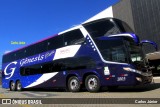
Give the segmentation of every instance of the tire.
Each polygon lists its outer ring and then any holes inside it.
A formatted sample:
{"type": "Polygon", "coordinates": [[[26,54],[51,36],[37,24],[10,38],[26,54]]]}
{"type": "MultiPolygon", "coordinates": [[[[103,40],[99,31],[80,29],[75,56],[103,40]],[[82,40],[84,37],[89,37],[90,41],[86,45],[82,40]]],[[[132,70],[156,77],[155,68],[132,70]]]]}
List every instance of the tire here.
{"type": "Polygon", "coordinates": [[[100,89],[100,83],[99,78],[95,75],[91,75],[87,76],[87,78],[85,80],[85,85],[86,89],[90,92],[98,92],[100,89]]]}
{"type": "Polygon", "coordinates": [[[80,83],[79,79],[75,76],[73,76],[69,78],[68,83],[68,90],[71,92],[79,92],[80,88],[80,83]]]}
{"type": "Polygon", "coordinates": [[[17,81],[16,84],[16,90],[18,91],[22,91],[22,85],[20,81],[17,81]]]}
{"type": "Polygon", "coordinates": [[[16,91],[16,87],[14,82],[12,80],[10,83],[10,91],[16,91]]]}

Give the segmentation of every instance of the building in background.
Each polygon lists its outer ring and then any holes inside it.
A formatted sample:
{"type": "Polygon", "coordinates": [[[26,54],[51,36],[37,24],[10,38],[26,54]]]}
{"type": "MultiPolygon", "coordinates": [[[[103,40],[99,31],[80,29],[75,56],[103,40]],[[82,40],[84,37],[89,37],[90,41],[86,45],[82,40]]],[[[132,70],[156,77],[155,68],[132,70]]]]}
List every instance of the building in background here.
{"type": "MultiPolygon", "coordinates": [[[[140,38],[140,40],[150,40],[156,42],[158,45],[160,51],[160,0],[121,0],[118,3],[106,9],[89,19],[87,21],[95,20],[101,18],[108,17],[112,17],[117,18],[124,21],[128,23],[128,24],[135,32],[140,38]]],[[[155,51],[156,50],[152,47],[154,46],[148,45],[146,44],[145,48],[145,52],[147,53],[155,51]]]]}
{"type": "MultiPolygon", "coordinates": [[[[128,23],[138,36],[139,36],[141,40],[147,39],[153,41],[157,43],[160,50],[160,0],[122,0],[116,4],[112,6],[113,16],[113,17],[118,18],[128,23]]],[[[154,48],[152,46],[148,45],[147,44],[145,49],[146,53],[155,51],[154,50],[154,48]]]]}

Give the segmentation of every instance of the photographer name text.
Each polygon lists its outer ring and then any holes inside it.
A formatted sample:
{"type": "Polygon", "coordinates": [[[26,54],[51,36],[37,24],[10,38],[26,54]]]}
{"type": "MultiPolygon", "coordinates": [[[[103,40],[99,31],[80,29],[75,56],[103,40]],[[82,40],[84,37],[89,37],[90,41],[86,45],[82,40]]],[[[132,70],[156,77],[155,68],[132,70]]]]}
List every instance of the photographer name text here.
{"type": "Polygon", "coordinates": [[[11,45],[25,45],[27,43],[23,41],[11,41],[11,43],[10,41],[11,45]]]}
{"type": "Polygon", "coordinates": [[[159,102],[156,100],[135,100],[135,104],[157,104],[159,102]]]}

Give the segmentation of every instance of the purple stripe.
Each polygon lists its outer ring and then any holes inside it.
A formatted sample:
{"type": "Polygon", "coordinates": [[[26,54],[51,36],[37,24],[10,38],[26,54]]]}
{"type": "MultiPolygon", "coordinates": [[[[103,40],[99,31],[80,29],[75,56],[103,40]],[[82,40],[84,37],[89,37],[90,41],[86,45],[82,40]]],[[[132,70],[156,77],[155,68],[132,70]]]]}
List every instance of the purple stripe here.
{"type": "Polygon", "coordinates": [[[58,34],[52,36],[50,36],[41,40],[38,41],[27,46],[22,47],[12,51],[4,54],[5,55],[6,55],[13,52],[23,49],[32,45],[37,44],[44,41],[56,36],[58,36],[58,34]]]}

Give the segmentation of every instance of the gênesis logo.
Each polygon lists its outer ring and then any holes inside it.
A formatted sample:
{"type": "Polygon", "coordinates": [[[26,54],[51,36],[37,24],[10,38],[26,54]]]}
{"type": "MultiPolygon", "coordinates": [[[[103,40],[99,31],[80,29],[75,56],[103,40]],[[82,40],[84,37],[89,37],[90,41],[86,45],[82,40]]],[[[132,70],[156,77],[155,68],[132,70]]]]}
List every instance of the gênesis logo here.
{"type": "MultiPolygon", "coordinates": [[[[53,55],[54,55],[55,51],[50,51],[52,52],[48,52],[45,54],[40,55],[42,54],[40,54],[36,56],[28,58],[23,58],[25,59],[20,60],[19,64],[21,65],[19,66],[22,66],[27,64],[36,62],[41,61],[44,59],[46,59],[53,55]]],[[[16,61],[14,61],[10,63],[5,67],[4,71],[5,79],[10,79],[13,75],[16,69],[16,64],[19,62],[16,61]]]]}
{"type": "Polygon", "coordinates": [[[5,79],[8,79],[12,77],[15,71],[16,67],[14,67],[12,66],[17,64],[17,61],[15,61],[10,63],[5,67],[4,72],[5,77],[6,75],[5,79]]]}

